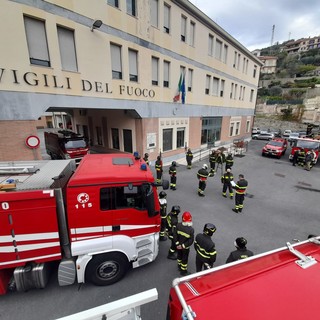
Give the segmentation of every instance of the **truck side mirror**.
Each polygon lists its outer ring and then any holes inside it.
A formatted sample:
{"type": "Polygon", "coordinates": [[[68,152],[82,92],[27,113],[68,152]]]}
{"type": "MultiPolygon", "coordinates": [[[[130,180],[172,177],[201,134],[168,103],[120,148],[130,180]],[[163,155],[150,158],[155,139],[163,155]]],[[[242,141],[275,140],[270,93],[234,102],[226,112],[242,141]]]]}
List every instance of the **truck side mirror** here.
{"type": "Polygon", "coordinates": [[[148,212],[148,216],[151,217],[152,217],[158,214],[158,210],[157,212],[154,208],[155,208],[154,194],[152,186],[150,184],[148,191],[147,189],[146,200],[146,207],[148,212]]]}

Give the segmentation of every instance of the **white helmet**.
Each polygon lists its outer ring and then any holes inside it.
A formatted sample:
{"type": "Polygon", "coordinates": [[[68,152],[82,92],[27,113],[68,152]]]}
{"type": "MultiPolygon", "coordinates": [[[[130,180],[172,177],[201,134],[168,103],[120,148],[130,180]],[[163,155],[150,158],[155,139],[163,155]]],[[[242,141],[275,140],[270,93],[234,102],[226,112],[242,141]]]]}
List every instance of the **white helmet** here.
{"type": "Polygon", "coordinates": [[[204,170],[208,169],[208,168],[207,164],[203,164],[202,169],[206,169],[204,170]]]}

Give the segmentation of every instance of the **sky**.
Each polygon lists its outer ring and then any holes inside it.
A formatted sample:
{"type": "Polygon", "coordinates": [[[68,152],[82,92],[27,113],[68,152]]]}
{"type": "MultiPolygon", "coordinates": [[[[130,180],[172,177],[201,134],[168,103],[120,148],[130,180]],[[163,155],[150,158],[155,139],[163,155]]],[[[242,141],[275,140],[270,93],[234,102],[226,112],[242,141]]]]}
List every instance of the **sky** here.
{"type": "Polygon", "coordinates": [[[251,51],[268,47],[272,44],[281,43],[288,40],[320,36],[320,0],[218,0],[188,0],[192,3],[234,38],[251,51]],[[273,25],[275,26],[273,31],[273,25]]]}

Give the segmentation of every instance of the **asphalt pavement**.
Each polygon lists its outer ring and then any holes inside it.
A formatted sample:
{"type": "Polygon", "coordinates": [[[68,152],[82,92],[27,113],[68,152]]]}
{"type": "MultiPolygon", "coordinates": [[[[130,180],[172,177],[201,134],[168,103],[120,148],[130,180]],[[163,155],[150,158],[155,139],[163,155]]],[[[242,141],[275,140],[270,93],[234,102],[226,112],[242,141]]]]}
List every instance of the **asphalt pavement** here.
{"type": "MultiPolygon", "coordinates": [[[[300,167],[293,167],[288,159],[289,149],[282,159],[269,158],[261,156],[261,151],[264,141],[252,141],[243,157],[235,157],[235,162],[232,170],[236,181],[239,173],[243,173],[249,184],[242,214],[237,214],[232,211],[234,200],[222,197],[222,185],[220,181],[221,171],[213,177],[209,178],[204,198],[199,197],[197,193],[198,185],[196,174],[204,162],[209,164],[207,158],[199,162],[194,162],[191,170],[186,169],[186,164],[180,164],[177,169],[177,191],[167,190],[168,212],[173,205],[180,205],[182,212],[188,211],[192,214],[195,233],[201,232],[205,223],[210,222],[216,225],[217,229],[213,236],[217,251],[217,259],[215,267],[224,264],[229,254],[234,248],[233,243],[236,237],[243,236],[248,240],[248,248],[256,254],[285,246],[286,242],[293,242],[293,239],[306,239],[309,234],[319,234],[319,205],[320,185],[319,181],[320,171],[319,163],[309,172],[300,167]]],[[[160,242],[160,253],[156,260],[152,263],[130,271],[123,280],[111,286],[105,287],[99,287],[88,284],[59,287],[56,278],[52,277],[48,287],[42,290],[33,290],[23,293],[11,293],[0,297],[0,320],[14,320],[18,319],[31,320],[55,319],[91,308],[153,288],[158,289],[159,299],[142,307],[142,320],[164,320],[166,316],[166,311],[169,292],[173,279],[179,276],[176,262],[166,258],[170,244],[169,241],[160,242]]],[[[193,247],[190,252],[188,271],[195,272],[195,252],[193,247]]],[[[164,178],[169,179],[168,167],[164,167],[164,178]]]]}

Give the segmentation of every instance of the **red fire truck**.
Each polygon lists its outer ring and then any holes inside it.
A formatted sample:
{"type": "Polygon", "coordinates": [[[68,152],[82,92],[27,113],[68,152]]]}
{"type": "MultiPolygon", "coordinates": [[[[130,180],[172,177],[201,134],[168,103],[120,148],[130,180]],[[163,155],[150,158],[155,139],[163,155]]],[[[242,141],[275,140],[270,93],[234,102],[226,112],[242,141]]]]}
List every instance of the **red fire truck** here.
{"type": "Polygon", "coordinates": [[[315,151],[316,155],[316,159],[314,161],[314,165],[317,161],[320,148],[320,140],[313,139],[309,138],[297,138],[292,146],[291,152],[289,156],[289,160],[292,161],[293,159],[294,153],[298,150],[302,149],[302,148],[307,152],[312,149],[315,151]]]}
{"type": "Polygon", "coordinates": [[[44,137],[46,149],[47,154],[50,155],[51,159],[75,159],[77,164],[78,164],[83,157],[85,155],[89,152],[89,148],[85,139],[83,135],[77,134],[71,131],[67,130],[60,130],[55,132],[44,132],[44,137]]]}
{"type": "MultiPolygon", "coordinates": [[[[58,281],[61,286],[73,284],[76,278],[79,284],[89,280],[97,285],[109,285],[121,279],[129,268],[142,266],[155,260],[159,251],[160,210],[156,186],[151,170],[139,156],[126,154],[91,154],[85,156],[77,168],[74,160],[36,161],[0,163],[0,294],[5,294],[8,287],[22,292],[31,288],[44,288],[47,283],[51,268],[58,264],[58,281]]],[[[168,181],[163,181],[163,188],[168,189],[168,181]]]]}
{"type": "Polygon", "coordinates": [[[319,311],[319,304],[318,289],[320,285],[320,237],[314,237],[307,240],[293,244],[289,243],[284,247],[248,258],[197,273],[181,278],[175,279],[171,288],[168,307],[167,320],[192,320],[196,319],[207,320],[217,319],[222,320],[236,319],[240,320],[301,319],[316,318],[319,311]]]}

